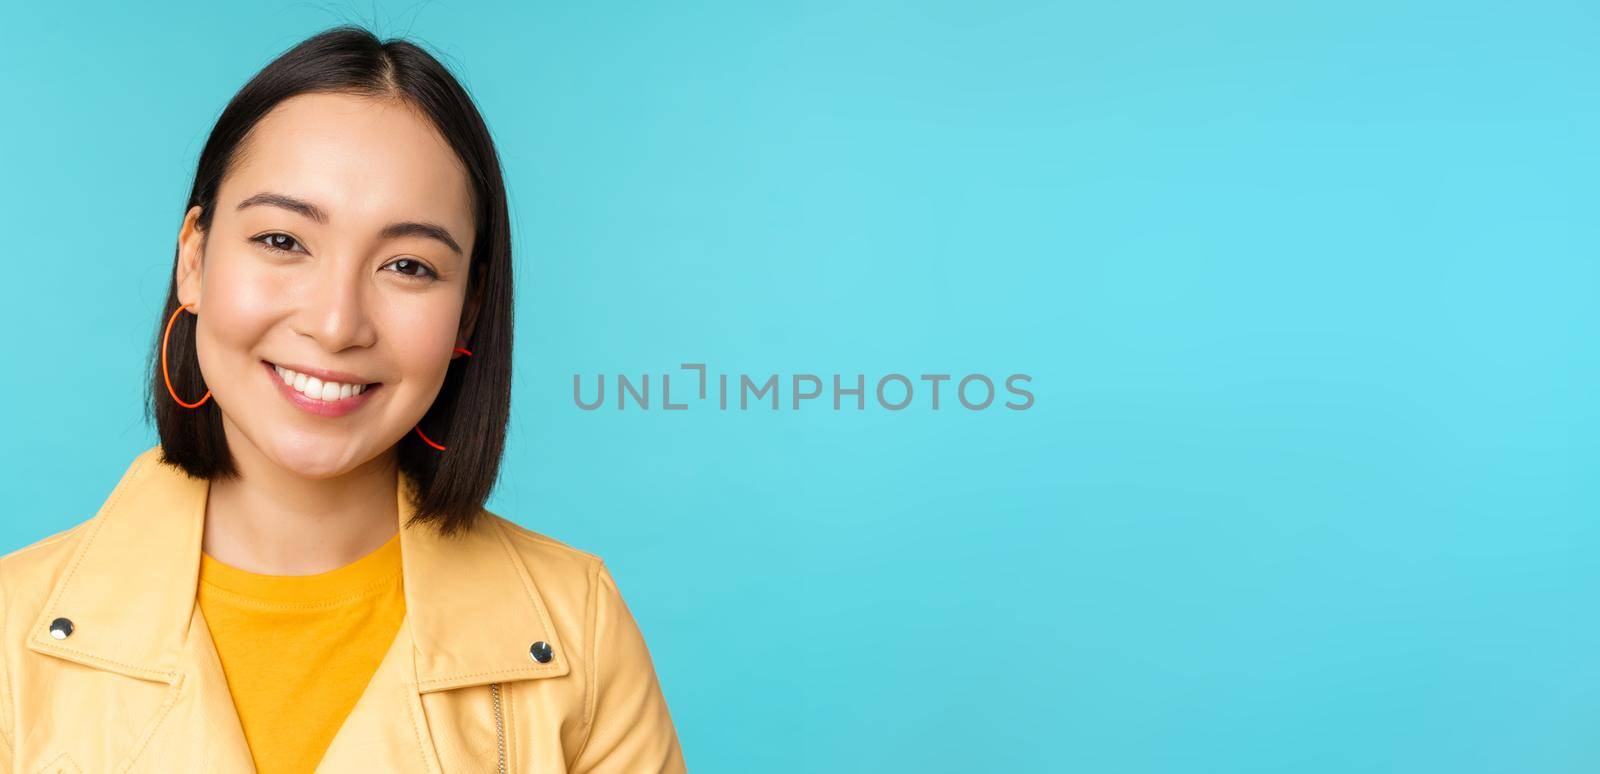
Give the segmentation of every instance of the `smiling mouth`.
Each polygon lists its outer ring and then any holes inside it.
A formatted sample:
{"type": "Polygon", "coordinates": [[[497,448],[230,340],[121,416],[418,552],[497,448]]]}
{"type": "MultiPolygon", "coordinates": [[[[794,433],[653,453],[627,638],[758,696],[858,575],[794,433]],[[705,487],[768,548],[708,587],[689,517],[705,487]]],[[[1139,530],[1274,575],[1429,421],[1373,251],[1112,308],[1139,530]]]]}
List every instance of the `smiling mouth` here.
{"type": "Polygon", "coordinates": [[[325,380],[286,368],[265,360],[260,361],[272,374],[273,378],[277,378],[289,388],[309,399],[332,403],[369,392],[381,386],[382,382],[364,383],[350,383],[325,380]]]}

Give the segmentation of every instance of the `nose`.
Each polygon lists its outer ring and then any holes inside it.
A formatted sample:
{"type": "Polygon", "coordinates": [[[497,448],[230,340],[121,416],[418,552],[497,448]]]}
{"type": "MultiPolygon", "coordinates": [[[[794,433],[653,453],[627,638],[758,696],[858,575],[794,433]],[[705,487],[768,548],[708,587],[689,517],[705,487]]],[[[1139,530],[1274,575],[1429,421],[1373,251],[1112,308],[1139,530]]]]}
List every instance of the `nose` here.
{"type": "Polygon", "coordinates": [[[368,285],[360,261],[329,260],[323,263],[305,292],[305,302],[301,307],[296,325],[297,331],[316,340],[326,352],[336,352],[352,347],[370,346],[375,342],[376,330],[369,312],[368,285]]]}

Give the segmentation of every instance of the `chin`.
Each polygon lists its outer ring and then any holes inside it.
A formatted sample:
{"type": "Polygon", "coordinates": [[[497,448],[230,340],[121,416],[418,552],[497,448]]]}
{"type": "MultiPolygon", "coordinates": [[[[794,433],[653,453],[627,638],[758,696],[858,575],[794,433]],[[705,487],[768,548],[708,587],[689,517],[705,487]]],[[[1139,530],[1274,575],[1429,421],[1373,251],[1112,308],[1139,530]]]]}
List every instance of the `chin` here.
{"type": "Polygon", "coordinates": [[[305,478],[318,479],[335,477],[348,472],[364,461],[356,453],[357,445],[348,439],[334,440],[301,437],[283,441],[275,445],[275,452],[268,456],[285,470],[305,478]]]}

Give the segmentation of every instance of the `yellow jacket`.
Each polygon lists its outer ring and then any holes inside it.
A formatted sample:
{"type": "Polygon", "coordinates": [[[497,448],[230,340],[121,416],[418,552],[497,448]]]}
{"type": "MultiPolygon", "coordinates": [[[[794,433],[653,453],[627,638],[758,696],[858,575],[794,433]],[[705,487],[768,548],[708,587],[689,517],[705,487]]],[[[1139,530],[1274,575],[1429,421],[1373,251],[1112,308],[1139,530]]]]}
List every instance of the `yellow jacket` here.
{"type": "MultiPolygon", "coordinates": [[[[402,474],[397,488],[406,615],[394,642],[325,754],[316,772],[684,772],[682,752],[644,640],[603,561],[485,511],[475,528],[460,538],[442,538],[428,526],[408,527],[413,483],[402,474]]],[[[208,483],[159,462],[159,444],[138,455],[94,518],[0,558],[0,772],[78,774],[82,772],[253,772],[252,761],[212,642],[195,600],[208,483]]]]}

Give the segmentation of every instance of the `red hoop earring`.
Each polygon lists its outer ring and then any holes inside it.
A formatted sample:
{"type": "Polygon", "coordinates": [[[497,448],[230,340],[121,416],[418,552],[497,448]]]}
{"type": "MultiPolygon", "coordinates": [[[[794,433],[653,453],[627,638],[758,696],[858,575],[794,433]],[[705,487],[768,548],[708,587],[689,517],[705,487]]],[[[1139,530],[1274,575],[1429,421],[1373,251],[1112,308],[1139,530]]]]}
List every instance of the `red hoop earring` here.
{"type": "MultiPolygon", "coordinates": [[[[439,451],[445,451],[446,447],[435,442],[430,439],[424,434],[420,428],[420,423],[414,427],[415,432],[426,443],[433,448],[439,451]]],[[[455,347],[452,352],[459,352],[469,357],[473,354],[465,348],[455,347]]]]}
{"type": "Polygon", "coordinates": [[[175,309],[166,326],[163,336],[161,355],[163,377],[169,393],[178,404],[189,409],[195,409],[204,404],[211,397],[211,392],[208,388],[205,394],[198,402],[190,404],[178,397],[171,383],[167,362],[167,345],[171,329],[180,312],[193,306],[193,303],[181,305],[175,309]]]}

